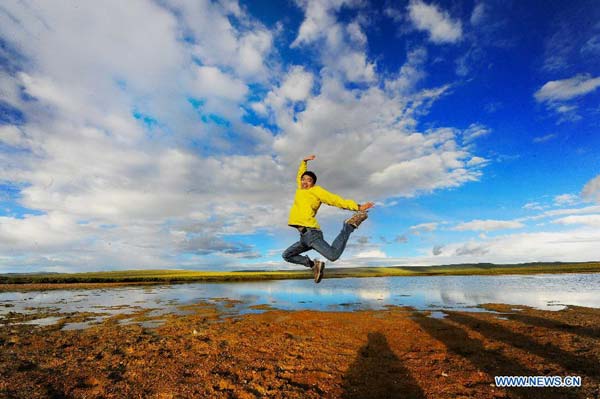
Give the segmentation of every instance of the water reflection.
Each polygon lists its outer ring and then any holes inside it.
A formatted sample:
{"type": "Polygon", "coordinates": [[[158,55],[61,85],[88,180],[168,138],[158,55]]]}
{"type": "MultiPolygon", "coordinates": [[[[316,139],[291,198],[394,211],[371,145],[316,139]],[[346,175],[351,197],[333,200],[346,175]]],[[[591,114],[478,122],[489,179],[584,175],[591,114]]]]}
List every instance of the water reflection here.
{"type": "Polygon", "coordinates": [[[106,289],[0,293],[0,321],[10,312],[25,313],[35,313],[41,310],[60,313],[83,312],[103,314],[107,317],[118,314],[130,314],[143,310],[152,310],[154,316],[180,312],[179,306],[205,301],[214,303],[224,308],[226,300],[241,301],[227,304],[226,310],[232,314],[259,312],[263,310],[252,308],[258,305],[269,305],[274,308],[289,310],[309,309],[327,311],[370,309],[380,309],[389,305],[410,306],[416,309],[440,310],[445,309],[470,309],[484,303],[500,303],[529,306],[542,309],[558,310],[570,305],[600,307],[600,296],[597,291],[600,284],[600,274],[559,274],[555,275],[512,276],[449,276],[329,279],[316,286],[311,280],[294,280],[236,283],[189,284],[143,287],[121,287],[106,289]]]}

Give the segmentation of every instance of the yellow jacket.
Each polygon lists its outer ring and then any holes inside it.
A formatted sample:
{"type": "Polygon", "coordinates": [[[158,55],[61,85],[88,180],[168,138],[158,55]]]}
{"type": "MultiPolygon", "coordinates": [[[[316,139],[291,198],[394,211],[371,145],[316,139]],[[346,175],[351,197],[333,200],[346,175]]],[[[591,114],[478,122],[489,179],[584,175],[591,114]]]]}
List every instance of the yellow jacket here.
{"type": "Polygon", "coordinates": [[[307,161],[302,161],[298,170],[297,177],[297,188],[293,205],[291,209],[288,221],[288,225],[293,226],[301,226],[315,228],[320,228],[320,227],[315,217],[321,203],[341,208],[355,211],[359,210],[359,206],[355,201],[343,198],[335,194],[329,192],[321,187],[316,185],[308,189],[301,189],[301,179],[302,175],[307,169],[307,161]]]}

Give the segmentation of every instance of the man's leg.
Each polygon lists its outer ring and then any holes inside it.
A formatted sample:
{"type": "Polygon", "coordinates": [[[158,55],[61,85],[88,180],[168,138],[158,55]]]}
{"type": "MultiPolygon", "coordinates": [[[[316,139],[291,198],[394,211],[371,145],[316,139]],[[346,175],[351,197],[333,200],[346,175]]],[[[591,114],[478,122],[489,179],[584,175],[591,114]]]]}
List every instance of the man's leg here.
{"type": "Polygon", "coordinates": [[[303,265],[312,269],[313,263],[308,256],[301,256],[300,254],[307,251],[312,248],[305,244],[301,241],[298,241],[285,250],[282,255],[283,259],[288,262],[303,265]]]}
{"type": "Polygon", "coordinates": [[[319,230],[312,230],[307,234],[312,234],[311,240],[309,242],[310,247],[311,247],[332,262],[336,260],[340,257],[344,250],[351,233],[355,230],[355,227],[344,222],[342,229],[331,245],[330,245],[324,240],[322,232],[319,230]]]}

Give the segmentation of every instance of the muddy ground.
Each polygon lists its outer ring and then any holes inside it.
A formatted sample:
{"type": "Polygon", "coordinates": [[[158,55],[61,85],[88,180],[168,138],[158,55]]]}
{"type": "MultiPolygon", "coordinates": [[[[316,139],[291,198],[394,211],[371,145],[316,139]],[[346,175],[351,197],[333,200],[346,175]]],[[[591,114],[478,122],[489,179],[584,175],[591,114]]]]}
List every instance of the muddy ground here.
{"type": "MultiPolygon", "coordinates": [[[[66,314],[59,324],[42,327],[16,323],[52,314],[34,315],[10,314],[0,322],[0,398],[459,398],[600,398],[600,310],[575,307],[556,312],[488,304],[488,312],[445,312],[445,318],[430,317],[429,313],[396,307],[378,311],[336,312],[266,310],[264,313],[227,317],[213,305],[198,304],[187,308],[188,315],[168,315],[159,327],[152,328],[118,322],[126,316],[116,316],[83,330],[61,331],[67,321],[85,320],[90,314],[66,314]],[[495,386],[493,376],[530,376],[549,375],[582,377],[582,388],[500,388],[495,386]]],[[[145,314],[141,310],[137,320],[144,320],[145,314]]]]}

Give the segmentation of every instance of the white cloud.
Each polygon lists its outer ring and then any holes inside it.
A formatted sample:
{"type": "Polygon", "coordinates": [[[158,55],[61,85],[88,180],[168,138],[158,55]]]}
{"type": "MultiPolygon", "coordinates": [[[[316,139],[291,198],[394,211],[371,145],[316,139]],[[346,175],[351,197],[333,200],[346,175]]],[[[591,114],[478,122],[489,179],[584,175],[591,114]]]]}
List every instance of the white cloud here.
{"type": "Polygon", "coordinates": [[[533,217],[535,218],[556,217],[554,216],[569,215],[584,214],[596,212],[600,212],[600,206],[588,206],[590,207],[578,208],[570,208],[553,210],[547,211],[539,216],[533,217]]]}
{"type": "Polygon", "coordinates": [[[580,51],[582,54],[587,55],[596,56],[600,54],[600,34],[596,34],[586,41],[586,42],[582,47],[580,51]]]}
{"type": "Polygon", "coordinates": [[[466,165],[469,167],[481,166],[487,164],[488,162],[488,160],[477,156],[474,156],[468,161],[466,165]]]}
{"type": "Polygon", "coordinates": [[[363,31],[359,23],[355,21],[347,25],[347,31],[350,37],[351,41],[361,46],[365,46],[367,43],[367,37],[363,31]]]}
{"type": "Polygon", "coordinates": [[[407,7],[409,13],[409,17],[417,29],[428,32],[430,40],[435,43],[454,43],[460,41],[462,37],[462,27],[460,21],[453,20],[448,13],[440,10],[437,6],[427,4],[419,0],[412,0],[407,7]]]}
{"type": "Polygon", "coordinates": [[[357,0],[308,0],[299,3],[305,12],[305,18],[299,29],[298,35],[291,46],[296,47],[306,47],[316,43],[316,49],[320,55],[323,66],[331,73],[339,73],[346,81],[357,82],[372,82],[375,78],[375,65],[368,60],[365,50],[367,40],[360,24],[356,20],[346,24],[338,22],[335,13],[340,10],[342,6],[353,8],[361,7],[363,3],[357,0]]]}
{"type": "MultiPolygon", "coordinates": [[[[103,2],[103,12],[93,5],[63,8],[42,2],[32,9],[19,2],[10,7],[14,20],[0,14],[0,34],[11,41],[27,61],[27,72],[20,72],[9,78],[3,74],[3,99],[18,107],[27,117],[24,126],[2,126],[0,140],[12,146],[25,147],[30,151],[11,152],[3,155],[0,179],[19,183],[22,188],[19,201],[23,206],[46,214],[21,218],[3,218],[2,225],[3,250],[18,251],[23,264],[56,265],[59,260],[64,268],[97,267],[162,267],[176,264],[179,247],[169,239],[169,230],[189,220],[203,224],[200,231],[223,235],[237,230],[228,218],[236,218],[248,224],[238,226],[237,231],[286,222],[284,212],[271,206],[257,188],[265,177],[276,187],[281,179],[281,166],[269,155],[256,156],[255,150],[269,144],[269,134],[260,128],[243,124],[241,106],[248,91],[246,84],[260,78],[271,34],[259,26],[251,31],[238,31],[228,22],[227,13],[236,12],[234,7],[223,8],[214,1],[201,5],[197,22],[212,21],[194,46],[179,40],[179,33],[186,29],[169,9],[190,6],[199,2],[158,3],[133,1],[125,6],[118,2],[103,2]],[[206,126],[189,102],[190,96],[207,99],[201,111],[227,117],[239,137],[233,142],[222,135],[225,128],[214,124],[206,126]],[[255,155],[219,156],[218,149],[233,145],[238,152],[248,152],[255,155]],[[192,140],[210,149],[211,157],[202,157],[189,145],[192,140]],[[7,88],[19,87],[36,101],[26,100],[7,88]],[[213,56],[201,60],[206,64],[198,67],[191,58],[209,53],[213,56]],[[260,217],[245,214],[254,206],[266,213],[260,217]],[[221,68],[227,63],[237,67],[232,69],[221,68]],[[239,180],[232,189],[230,178],[239,180]],[[214,218],[210,224],[204,223],[209,216],[214,218]],[[230,53],[226,45],[232,39],[230,53]]],[[[231,251],[225,239],[224,252],[231,251]]],[[[194,13],[181,13],[186,17],[193,18],[194,13]]]]}
{"type": "Polygon", "coordinates": [[[413,264],[445,264],[474,262],[509,263],[557,261],[569,262],[578,261],[588,261],[597,259],[597,249],[600,242],[600,231],[596,228],[580,228],[582,229],[557,232],[523,233],[508,235],[477,241],[447,244],[440,255],[415,259],[413,264]]]}
{"type": "Polygon", "coordinates": [[[311,90],[313,86],[313,76],[310,72],[306,72],[301,66],[294,66],[291,70],[282,85],[279,92],[285,99],[289,99],[291,101],[303,101],[307,99],[311,93],[311,90]]]}
{"type": "Polygon", "coordinates": [[[440,96],[443,91],[420,92],[410,97],[388,93],[375,86],[363,92],[346,90],[340,80],[327,76],[321,76],[321,93],[306,100],[306,108],[301,113],[277,112],[277,123],[285,131],[275,139],[274,149],[289,164],[296,164],[299,153],[314,153],[314,145],[318,142],[317,160],[311,163],[319,175],[319,181],[332,190],[360,200],[369,192],[373,200],[390,196],[411,196],[422,191],[430,191],[445,187],[453,187],[478,178],[479,168],[466,165],[472,156],[456,142],[454,130],[441,128],[422,133],[413,130],[415,113],[427,106],[428,102],[440,96]],[[363,182],[360,187],[356,186],[355,181],[363,182]]]}
{"type": "Polygon", "coordinates": [[[24,135],[18,127],[13,125],[4,125],[0,127],[0,142],[2,142],[9,146],[20,148],[25,148],[30,146],[29,141],[24,135]]]}
{"type": "Polygon", "coordinates": [[[567,69],[573,56],[574,47],[576,47],[574,33],[568,23],[562,23],[554,28],[555,32],[546,39],[544,43],[544,58],[543,69],[552,72],[562,71],[567,69]]]}
{"type": "Polygon", "coordinates": [[[555,108],[558,113],[565,114],[571,113],[577,110],[577,107],[573,105],[561,105],[555,108]]]}
{"type": "Polygon", "coordinates": [[[557,137],[557,134],[552,133],[543,136],[535,137],[533,140],[534,143],[543,143],[551,140],[557,137]]]}
{"type": "Polygon", "coordinates": [[[33,216],[28,216],[21,219],[6,217],[0,217],[0,241],[4,251],[14,251],[25,248],[60,248],[66,245],[72,245],[81,239],[81,234],[84,229],[84,227],[77,224],[73,218],[66,214],[58,212],[53,212],[45,215],[33,216]]]}
{"type": "Polygon", "coordinates": [[[588,215],[574,215],[561,218],[553,221],[554,224],[569,225],[575,224],[580,225],[584,225],[592,227],[600,227],[600,214],[592,214],[588,215]]]}
{"type": "Polygon", "coordinates": [[[472,220],[474,221],[461,223],[452,229],[458,231],[490,231],[508,229],[515,229],[520,228],[525,226],[521,222],[515,221],[489,220],[472,220]]]}
{"type": "MultiPolygon", "coordinates": [[[[347,80],[353,82],[372,82],[375,78],[375,73],[374,64],[369,62],[364,52],[360,51],[349,51],[339,55],[337,58],[337,62],[335,65],[339,66],[347,80]]],[[[328,63],[334,64],[332,58],[328,63]]]]}
{"type": "MultiPolygon", "coordinates": [[[[357,20],[343,25],[334,18],[342,3],[357,8],[359,2],[303,2],[307,20],[316,19],[322,34],[300,29],[297,46],[320,45],[321,72],[313,74],[300,66],[286,67],[270,62],[274,34],[254,20],[234,2],[172,0],[165,2],[103,2],[103,12],[91,4],[63,8],[42,2],[34,9],[17,2],[9,7],[21,24],[0,14],[0,35],[11,40],[27,62],[12,76],[0,75],[3,100],[19,108],[26,116],[24,125],[0,127],[0,141],[26,150],[0,154],[0,179],[22,186],[18,204],[33,210],[34,216],[2,218],[0,250],[14,254],[14,261],[0,264],[0,268],[34,265],[77,270],[85,265],[90,268],[170,267],[184,265],[226,264],[231,258],[256,256],[257,249],[228,239],[229,235],[284,229],[294,188],[295,171],[301,156],[317,152],[313,165],[323,186],[350,199],[384,201],[389,197],[412,196],[477,180],[485,162],[457,139],[458,130],[446,127],[420,131],[418,121],[436,100],[445,95],[449,86],[417,90],[426,53],[422,48],[411,51],[393,90],[381,86],[373,63],[367,59],[364,30],[357,20]],[[244,122],[245,108],[269,117],[278,134],[244,122]],[[260,84],[269,93],[257,100],[252,85],[260,84]],[[323,5],[324,21],[315,16],[312,4],[323,5]],[[349,89],[348,80],[363,82],[362,89],[349,89]]],[[[382,255],[375,248],[369,256],[382,255]]]]}
{"type": "Polygon", "coordinates": [[[370,250],[358,253],[354,255],[354,257],[359,258],[387,258],[386,253],[380,250],[374,249],[375,250],[370,250]]]}
{"type": "Polygon", "coordinates": [[[470,23],[473,25],[477,25],[481,24],[484,20],[486,16],[486,7],[484,2],[480,2],[475,5],[470,18],[470,23]]]}
{"type": "Polygon", "coordinates": [[[558,206],[572,205],[578,202],[580,198],[576,195],[572,194],[563,194],[554,197],[554,203],[558,206]]]}
{"type": "Polygon", "coordinates": [[[292,44],[292,47],[310,43],[322,37],[333,27],[337,26],[337,21],[334,14],[343,6],[355,7],[360,2],[352,0],[307,0],[299,3],[305,11],[305,18],[299,29],[298,35],[292,44]]]}
{"type": "Polygon", "coordinates": [[[431,265],[486,262],[500,264],[510,264],[528,262],[579,262],[597,260],[598,256],[597,248],[600,244],[600,230],[596,227],[584,227],[558,232],[523,233],[506,235],[498,237],[451,243],[435,247],[435,254],[431,247],[423,249],[424,256],[400,258],[391,257],[376,259],[354,259],[340,262],[349,266],[366,265],[393,266],[412,265],[431,265]]]}
{"type": "Polygon", "coordinates": [[[253,104],[253,108],[258,111],[263,111],[265,115],[270,109],[274,118],[278,118],[281,121],[289,121],[294,119],[295,107],[295,103],[303,102],[309,99],[314,83],[314,76],[309,72],[305,71],[303,67],[299,66],[292,66],[286,75],[282,77],[282,81],[279,86],[272,89],[265,98],[263,103],[253,104]]]}
{"type": "Polygon", "coordinates": [[[538,202],[528,202],[530,203],[526,203],[523,207],[523,209],[530,210],[542,210],[548,207],[541,204],[538,202]]]}
{"type": "Polygon", "coordinates": [[[259,23],[245,15],[236,2],[215,2],[204,0],[197,1],[187,0],[171,0],[167,2],[167,7],[175,9],[180,20],[181,27],[192,39],[193,53],[207,66],[218,66],[233,70],[235,75],[247,79],[263,81],[269,79],[269,69],[266,62],[273,47],[273,34],[259,23]],[[231,15],[242,21],[241,26],[234,27],[230,20],[231,15]]]}
{"type": "Polygon", "coordinates": [[[419,47],[408,52],[407,56],[407,60],[403,66],[399,70],[398,75],[391,79],[386,80],[385,83],[386,89],[399,92],[400,93],[412,93],[417,85],[426,75],[424,69],[424,64],[427,58],[427,52],[425,48],[419,47]]]}
{"type": "Polygon", "coordinates": [[[470,142],[480,137],[491,134],[491,129],[479,123],[472,123],[463,133],[463,137],[466,142],[470,142]]]}
{"type": "Polygon", "coordinates": [[[549,102],[569,100],[589,93],[600,87],[600,77],[593,78],[588,74],[580,74],[568,79],[547,82],[533,95],[538,102],[549,102]]]}
{"type": "Polygon", "coordinates": [[[582,191],[582,197],[587,200],[590,201],[600,202],[600,174],[586,183],[582,191]]]}
{"type": "Polygon", "coordinates": [[[242,80],[233,77],[223,72],[219,68],[213,67],[198,67],[196,73],[196,82],[194,94],[202,98],[207,97],[211,98],[216,97],[232,101],[239,102],[244,98],[248,91],[247,87],[242,80]]]}
{"type": "Polygon", "coordinates": [[[410,227],[410,231],[414,234],[418,234],[422,232],[430,232],[435,231],[438,227],[438,223],[432,222],[428,223],[424,223],[413,226],[410,227]]]}

